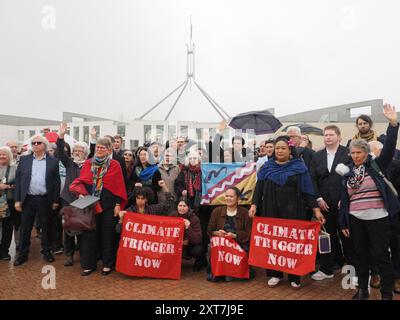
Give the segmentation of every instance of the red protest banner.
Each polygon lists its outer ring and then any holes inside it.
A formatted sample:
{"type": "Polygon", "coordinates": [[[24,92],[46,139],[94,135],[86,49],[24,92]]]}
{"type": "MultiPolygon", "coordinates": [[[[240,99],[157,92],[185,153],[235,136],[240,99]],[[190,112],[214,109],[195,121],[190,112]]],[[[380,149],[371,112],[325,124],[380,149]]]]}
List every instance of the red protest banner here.
{"type": "Polygon", "coordinates": [[[168,217],[127,212],[124,217],[120,242],[117,256],[116,269],[117,271],[130,276],[159,278],[176,279],[180,279],[181,271],[182,246],[184,233],[184,222],[183,218],[168,217]]]}
{"type": "Polygon", "coordinates": [[[317,222],[271,218],[255,217],[253,222],[250,245],[249,264],[267,269],[276,270],[295,275],[305,275],[315,270],[315,263],[318,241],[318,236],[320,229],[320,224],[317,222]]]}
{"type": "Polygon", "coordinates": [[[210,252],[211,266],[212,272],[214,276],[230,276],[236,278],[249,278],[249,269],[247,253],[240,246],[234,239],[223,237],[212,237],[210,240],[211,254],[210,252]]]}

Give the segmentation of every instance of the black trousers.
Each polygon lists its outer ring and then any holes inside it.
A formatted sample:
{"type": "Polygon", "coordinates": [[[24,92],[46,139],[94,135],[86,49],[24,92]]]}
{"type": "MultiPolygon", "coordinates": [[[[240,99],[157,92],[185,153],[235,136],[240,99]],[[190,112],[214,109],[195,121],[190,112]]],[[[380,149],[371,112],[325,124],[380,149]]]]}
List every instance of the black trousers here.
{"type": "MultiPolygon", "coordinates": [[[[396,279],[400,279],[400,221],[398,216],[391,221],[392,231],[390,241],[390,251],[392,264],[394,269],[395,277],[396,279]]],[[[371,275],[379,275],[379,268],[375,258],[370,254],[369,258],[370,258],[369,262],[370,266],[371,275]]]]}
{"type": "Polygon", "coordinates": [[[196,259],[196,263],[201,263],[200,258],[201,260],[204,256],[204,252],[202,244],[196,245],[192,245],[190,244],[188,245],[183,246],[182,250],[186,253],[186,255],[190,257],[194,257],[196,259]]]}
{"type": "Polygon", "coordinates": [[[51,233],[52,248],[53,250],[57,250],[63,247],[63,234],[62,217],[60,213],[60,208],[59,208],[55,210],[52,210],[51,219],[52,217],[51,227],[52,225],[51,230],[50,235],[51,233]]]}
{"type": "Polygon", "coordinates": [[[212,210],[215,208],[212,206],[206,206],[200,205],[198,209],[196,211],[197,216],[199,217],[202,233],[202,245],[203,249],[201,258],[200,256],[199,259],[204,261],[201,263],[207,264],[207,260],[206,255],[208,250],[209,238],[207,232],[207,230],[212,210]]]}
{"type": "Polygon", "coordinates": [[[20,247],[19,256],[27,258],[29,254],[31,233],[35,220],[36,213],[42,230],[41,246],[42,248],[41,254],[45,254],[50,253],[51,249],[51,243],[50,230],[52,221],[51,216],[52,211],[51,209],[51,205],[46,196],[36,196],[28,195],[25,200],[22,206],[21,218],[20,235],[20,247]]]}
{"type": "MultiPolygon", "coordinates": [[[[267,269],[267,276],[278,278],[282,279],[283,277],[283,272],[269,269],[267,269]]],[[[301,277],[297,275],[289,274],[288,275],[288,281],[291,282],[295,282],[296,284],[300,284],[301,280],[301,277]]]]}
{"type": "Polygon", "coordinates": [[[350,230],[355,252],[355,261],[356,273],[358,277],[359,289],[368,289],[369,269],[369,253],[374,258],[380,271],[381,281],[381,293],[387,295],[392,295],[392,292],[394,284],[394,273],[390,257],[389,249],[391,234],[391,225],[389,217],[373,220],[362,220],[350,215],[350,230]]]}
{"type": "Polygon", "coordinates": [[[352,260],[353,251],[352,247],[352,243],[350,239],[345,237],[341,231],[338,227],[338,209],[330,209],[330,211],[323,213],[326,219],[326,222],[324,226],[326,232],[330,234],[331,246],[331,253],[321,254],[318,257],[319,262],[321,271],[328,275],[332,275],[334,271],[335,264],[342,265],[346,262],[351,264],[352,260]]]}
{"type": "Polygon", "coordinates": [[[395,276],[396,279],[400,279],[400,219],[398,216],[394,218],[394,221],[392,221],[392,233],[390,243],[390,248],[392,264],[394,268],[395,276]]]}
{"type": "Polygon", "coordinates": [[[66,256],[73,256],[75,252],[77,244],[79,246],[80,246],[81,238],[81,236],[71,236],[64,232],[64,252],[66,256]]]}
{"type": "Polygon", "coordinates": [[[9,208],[10,214],[10,216],[1,220],[2,226],[2,235],[0,243],[0,256],[9,254],[9,249],[12,241],[13,229],[18,230],[20,223],[21,217],[20,219],[20,214],[15,210],[14,205],[14,201],[12,200],[8,200],[7,203],[9,208]]]}
{"type": "Polygon", "coordinates": [[[118,222],[118,218],[114,218],[114,213],[113,209],[108,209],[97,215],[96,216],[96,230],[92,231],[84,231],[81,236],[80,248],[81,266],[84,269],[95,269],[97,265],[98,250],[100,250],[100,254],[104,268],[112,268],[115,266],[116,258],[116,251],[115,240],[116,234],[115,227],[118,222]],[[100,247],[98,245],[100,241],[100,247]]]}

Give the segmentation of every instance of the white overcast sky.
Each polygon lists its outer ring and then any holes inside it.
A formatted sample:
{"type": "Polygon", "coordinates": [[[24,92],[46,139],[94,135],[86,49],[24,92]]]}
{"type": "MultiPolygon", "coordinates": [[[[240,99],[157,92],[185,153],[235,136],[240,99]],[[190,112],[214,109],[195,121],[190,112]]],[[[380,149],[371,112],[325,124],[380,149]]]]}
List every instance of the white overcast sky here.
{"type": "MultiPolygon", "coordinates": [[[[189,39],[189,20],[192,15],[194,41],[196,45],[196,80],[231,115],[246,111],[275,107],[277,116],[318,108],[378,98],[400,106],[400,1],[346,0],[159,0],[0,0],[0,113],[61,120],[62,111],[78,112],[118,119],[123,114],[126,120],[138,117],[186,79],[186,44],[189,39]],[[55,16],[50,13],[55,8],[55,16]]],[[[185,92],[171,116],[172,120],[218,121],[220,117],[193,88],[185,92]]],[[[174,99],[170,99],[147,119],[163,119],[174,99]]]]}

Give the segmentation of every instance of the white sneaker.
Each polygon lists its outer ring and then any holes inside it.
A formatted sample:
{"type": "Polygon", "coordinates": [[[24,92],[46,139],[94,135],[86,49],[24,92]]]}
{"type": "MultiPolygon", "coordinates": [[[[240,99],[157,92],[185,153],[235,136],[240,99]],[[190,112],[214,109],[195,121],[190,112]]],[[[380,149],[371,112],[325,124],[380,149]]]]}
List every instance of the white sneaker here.
{"type": "Polygon", "coordinates": [[[269,287],[274,287],[278,285],[282,279],[280,278],[275,277],[271,277],[268,282],[269,283],[267,283],[269,287]]]}
{"type": "Polygon", "coordinates": [[[321,271],[318,271],[314,273],[311,277],[313,280],[320,281],[326,279],[331,279],[335,276],[332,274],[333,275],[328,275],[321,271]]]}
{"type": "Polygon", "coordinates": [[[296,282],[292,282],[290,283],[293,288],[297,288],[296,289],[301,287],[301,284],[297,284],[296,282]]]}

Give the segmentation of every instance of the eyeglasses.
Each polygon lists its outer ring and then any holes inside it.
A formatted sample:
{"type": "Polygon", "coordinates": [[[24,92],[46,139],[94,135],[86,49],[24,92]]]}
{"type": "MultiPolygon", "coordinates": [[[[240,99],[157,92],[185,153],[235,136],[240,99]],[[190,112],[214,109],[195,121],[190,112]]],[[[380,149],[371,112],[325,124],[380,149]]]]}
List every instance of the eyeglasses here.
{"type": "Polygon", "coordinates": [[[33,140],[32,145],[40,145],[44,142],[40,141],[34,141],[33,140]]]}

